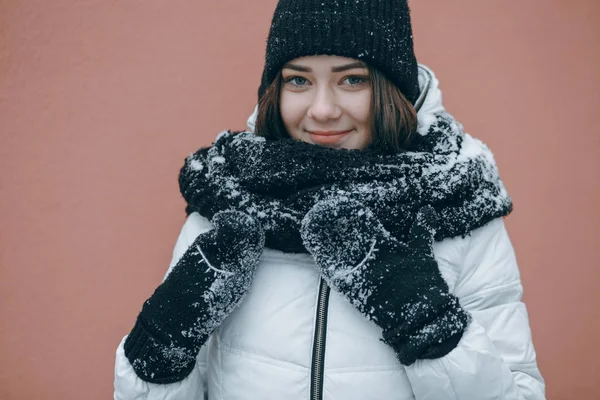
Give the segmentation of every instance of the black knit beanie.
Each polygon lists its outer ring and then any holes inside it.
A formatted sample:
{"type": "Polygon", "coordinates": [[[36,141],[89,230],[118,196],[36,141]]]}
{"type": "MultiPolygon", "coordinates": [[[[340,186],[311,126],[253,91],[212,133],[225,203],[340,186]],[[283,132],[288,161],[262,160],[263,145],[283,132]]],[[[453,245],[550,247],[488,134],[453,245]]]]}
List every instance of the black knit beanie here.
{"type": "Polygon", "coordinates": [[[362,60],[383,72],[413,104],[419,95],[417,62],[414,53],[410,13],[407,0],[279,0],[274,14],[266,48],[265,65],[258,94],[260,99],[283,66],[288,62],[299,57],[315,55],[334,55],[362,60]]]}

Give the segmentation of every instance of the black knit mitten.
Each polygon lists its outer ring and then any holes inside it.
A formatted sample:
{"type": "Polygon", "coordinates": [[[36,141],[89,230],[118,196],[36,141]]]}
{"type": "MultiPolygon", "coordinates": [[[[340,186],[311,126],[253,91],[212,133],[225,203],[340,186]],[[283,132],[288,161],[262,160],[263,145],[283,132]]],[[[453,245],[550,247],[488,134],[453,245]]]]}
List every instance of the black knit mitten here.
{"type": "Polygon", "coordinates": [[[238,211],[225,211],[216,214],[212,219],[213,229],[198,236],[164,281],[144,304],[133,329],[125,341],[124,348],[125,354],[139,378],[154,383],[170,383],[181,380],[192,371],[200,348],[213,332],[239,303],[251,284],[255,269],[264,245],[264,233],[258,222],[246,214],[238,211]]]}
{"type": "Polygon", "coordinates": [[[424,207],[418,214],[411,230],[409,244],[401,243],[389,234],[372,212],[357,201],[342,198],[322,201],[316,204],[306,215],[302,223],[301,234],[305,246],[313,256],[323,276],[333,289],[345,296],[363,314],[383,329],[383,341],[393,348],[402,364],[409,365],[418,359],[442,357],[456,347],[470,319],[469,315],[461,307],[457,297],[450,293],[447,285],[440,272],[432,250],[433,239],[437,217],[432,207],[424,207]]]}

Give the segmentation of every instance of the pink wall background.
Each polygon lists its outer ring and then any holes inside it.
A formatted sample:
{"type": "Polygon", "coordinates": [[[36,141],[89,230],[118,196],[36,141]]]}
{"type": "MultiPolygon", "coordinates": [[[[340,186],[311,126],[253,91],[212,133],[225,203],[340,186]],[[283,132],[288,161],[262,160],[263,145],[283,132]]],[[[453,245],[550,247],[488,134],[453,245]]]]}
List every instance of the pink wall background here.
{"type": "MultiPolygon", "coordinates": [[[[224,128],[242,128],[256,98],[268,26],[276,1],[40,0],[0,2],[0,399],[106,399],[112,396],[114,351],[121,337],[129,331],[144,299],[150,295],[164,273],[184,217],[184,203],[178,192],[177,175],[185,155],[208,143],[224,128]]],[[[540,367],[547,381],[549,399],[592,399],[600,393],[600,313],[598,244],[600,237],[600,130],[597,118],[600,110],[600,4],[597,0],[471,1],[412,0],[417,57],[436,71],[444,92],[447,108],[475,135],[485,140],[494,151],[504,180],[517,207],[507,222],[519,259],[540,367]]]]}

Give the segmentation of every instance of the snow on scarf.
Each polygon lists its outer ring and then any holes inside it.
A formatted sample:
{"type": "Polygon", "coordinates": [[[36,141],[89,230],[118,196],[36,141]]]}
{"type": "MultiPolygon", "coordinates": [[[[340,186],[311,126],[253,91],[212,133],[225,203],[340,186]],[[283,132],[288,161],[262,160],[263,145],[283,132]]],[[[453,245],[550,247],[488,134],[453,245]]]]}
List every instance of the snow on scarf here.
{"type": "Polygon", "coordinates": [[[235,134],[228,131],[222,132],[211,147],[201,149],[187,157],[179,178],[181,192],[188,205],[187,213],[195,211],[210,219],[217,211],[231,209],[243,211],[258,219],[264,227],[267,247],[289,252],[307,252],[298,233],[302,219],[315,203],[323,199],[349,198],[359,201],[371,209],[388,231],[399,240],[405,241],[410,227],[419,209],[429,204],[439,213],[439,225],[435,240],[466,234],[496,218],[506,216],[512,209],[512,203],[499,176],[492,153],[485,144],[463,132],[462,126],[441,107],[441,97],[434,74],[421,66],[421,81],[423,93],[419,101],[419,129],[416,139],[407,151],[389,156],[372,151],[333,149],[289,139],[272,141],[247,132],[235,134]]]}

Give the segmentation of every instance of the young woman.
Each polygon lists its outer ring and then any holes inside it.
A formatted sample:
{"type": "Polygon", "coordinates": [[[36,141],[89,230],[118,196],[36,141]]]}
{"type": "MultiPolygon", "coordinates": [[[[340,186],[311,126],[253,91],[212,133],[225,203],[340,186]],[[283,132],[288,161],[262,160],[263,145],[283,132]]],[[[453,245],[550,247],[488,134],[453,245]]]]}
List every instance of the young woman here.
{"type": "Polygon", "coordinates": [[[167,277],[143,306],[133,329],[117,349],[114,399],[410,399],[425,400],[544,399],[544,383],[537,366],[517,264],[502,220],[513,208],[488,147],[467,134],[443,108],[438,82],[432,72],[415,61],[408,5],[402,0],[280,0],[271,25],[257,111],[249,120],[249,132],[222,132],[211,147],[201,149],[187,158],[179,179],[189,215],[177,242],[167,277]]]}

